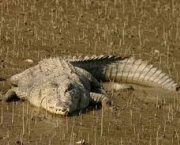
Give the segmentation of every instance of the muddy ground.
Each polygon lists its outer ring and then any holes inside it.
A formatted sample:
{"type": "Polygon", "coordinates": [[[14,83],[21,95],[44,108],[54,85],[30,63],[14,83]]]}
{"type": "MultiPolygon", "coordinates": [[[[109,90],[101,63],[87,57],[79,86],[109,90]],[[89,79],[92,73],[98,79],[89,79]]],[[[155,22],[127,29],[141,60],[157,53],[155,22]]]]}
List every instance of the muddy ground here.
{"type": "MultiPolygon", "coordinates": [[[[133,0],[129,1],[123,0],[98,0],[100,1],[92,0],[54,0],[50,1],[38,0],[15,0],[11,1],[5,0],[0,2],[0,96],[10,88],[9,77],[24,70],[32,65],[36,65],[40,59],[57,56],[72,55],[89,55],[93,54],[118,55],[125,56],[130,55],[147,60],[167,73],[180,83],[180,64],[180,2],[173,0],[155,0],[151,1],[141,0],[133,0]],[[32,59],[35,63],[29,64],[23,60],[32,59]]],[[[0,144],[5,145],[23,144],[24,145],[43,145],[76,144],[76,142],[84,140],[87,145],[125,145],[132,144],[167,145],[171,144],[180,145],[180,102],[179,95],[161,90],[162,91],[145,88],[127,92],[118,92],[108,91],[109,95],[116,109],[112,112],[107,112],[100,108],[96,107],[92,107],[68,117],[54,116],[41,109],[40,110],[32,106],[26,101],[21,101],[9,103],[0,102],[0,144]]]]}

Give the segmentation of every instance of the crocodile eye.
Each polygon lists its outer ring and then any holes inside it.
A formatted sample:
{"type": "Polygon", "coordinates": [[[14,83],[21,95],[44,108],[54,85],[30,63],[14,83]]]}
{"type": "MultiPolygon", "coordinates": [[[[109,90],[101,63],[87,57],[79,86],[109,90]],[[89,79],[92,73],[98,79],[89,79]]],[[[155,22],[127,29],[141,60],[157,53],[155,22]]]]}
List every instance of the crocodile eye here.
{"type": "Polygon", "coordinates": [[[69,85],[68,86],[68,90],[71,90],[75,87],[71,84],[69,85]]]}
{"type": "Polygon", "coordinates": [[[66,88],[66,92],[71,91],[73,91],[74,87],[72,84],[69,84],[67,90],[66,88]]]}

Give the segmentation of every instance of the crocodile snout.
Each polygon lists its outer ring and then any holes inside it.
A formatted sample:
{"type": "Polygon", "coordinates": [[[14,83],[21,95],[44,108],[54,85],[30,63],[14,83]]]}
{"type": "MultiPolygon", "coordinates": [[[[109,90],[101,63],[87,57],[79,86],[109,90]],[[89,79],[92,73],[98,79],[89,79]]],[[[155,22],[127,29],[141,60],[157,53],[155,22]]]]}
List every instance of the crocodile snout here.
{"type": "Polygon", "coordinates": [[[55,105],[49,106],[49,111],[55,114],[66,115],[70,112],[70,110],[68,106],[63,104],[59,105],[61,104],[57,104],[55,105]]]}

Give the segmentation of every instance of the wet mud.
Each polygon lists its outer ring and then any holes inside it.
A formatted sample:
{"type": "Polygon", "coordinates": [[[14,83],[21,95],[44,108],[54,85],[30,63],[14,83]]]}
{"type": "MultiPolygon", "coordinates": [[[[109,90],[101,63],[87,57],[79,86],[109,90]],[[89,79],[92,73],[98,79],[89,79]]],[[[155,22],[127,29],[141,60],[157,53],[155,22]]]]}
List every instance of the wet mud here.
{"type": "MultiPolygon", "coordinates": [[[[20,72],[36,64],[44,58],[72,55],[83,56],[96,54],[129,56],[129,55],[146,60],[164,71],[174,78],[178,82],[180,82],[179,76],[180,72],[180,1],[156,1],[134,0],[129,1],[121,0],[94,1],[92,0],[68,0],[64,1],[58,0],[51,1],[35,0],[15,0],[13,1],[0,1],[0,98],[11,86],[9,80],[10,76],[20,72]]],[[[153,144],[159,145],[180,144],[180,99],[178,94],[166,92],[166,90],[139,87],[135,87],[134,91],[131,90],[122,92],[118,91],[108,90],[108,93],[115,107],[113,111],[107,111],[95,106],[66,117],[56,116],[48,113],[44,110],[39,109],[32,106],[26,101],[7,102],[0,102],[0,144],[5,145],[37,145],[76,144],[81,142],[90,145],[134,145],[138,144],[142,145],[153,144]]]]}

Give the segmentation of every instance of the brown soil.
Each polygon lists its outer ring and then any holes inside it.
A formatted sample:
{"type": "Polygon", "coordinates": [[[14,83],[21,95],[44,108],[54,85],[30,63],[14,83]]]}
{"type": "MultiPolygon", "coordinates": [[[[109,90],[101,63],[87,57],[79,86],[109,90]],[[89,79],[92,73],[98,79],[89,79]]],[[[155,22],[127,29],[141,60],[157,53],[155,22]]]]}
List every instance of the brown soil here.
{"type": "MultiPolygon", "coordinates": [[[[0,1],[0,96],[10,88],[10,84],[8,78],[14,74],[22,71],[31,66],[24,62],[25,59],[33,59],[35,65],[40,60],[46,57],[50,57],[66,55],[88,55],[95,54],[120,55],[124,56],[131,55],[148,61],[159,67],[164,71],[172,76],[175,80],[179,81],[180,63],[180,2],[175,0],[169,1],[157,1],[133,0],[129,1],[123,0],[109,0],[105,1],[101,0],[97,1],[93,0],[61,0],[47,1],[41,0],[15,0],[11,1],[0,1]]],[[[90,108],[86,111],[80,112],[80,115],[74,115],[67,117],[54,116],[43,110],[39,110],[25,102],[0,103],[0,144],[14,144],[33,145],[40,144],[44,145],[69,144],[76,144],[76,142],[84,139],[87,145],[109,145],[146,144],[166,145],[172,144],[176,145],[180,144],[180,103],[179,96],[173,93],[167,95],[157,94],[148,89],[142,90],[134,90],[136,91],[122,92],[116,92],[110,91],[109,93],[116,109],[112,112],[107,112],[102,109],[90,108]]]]}

